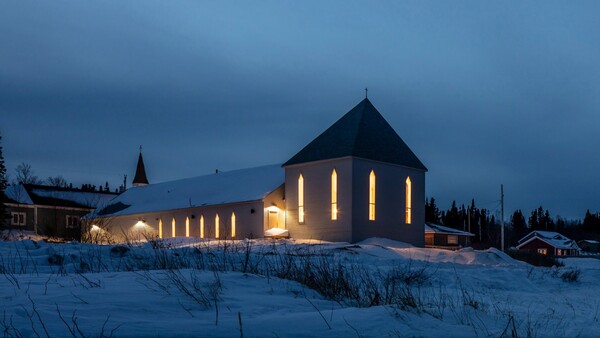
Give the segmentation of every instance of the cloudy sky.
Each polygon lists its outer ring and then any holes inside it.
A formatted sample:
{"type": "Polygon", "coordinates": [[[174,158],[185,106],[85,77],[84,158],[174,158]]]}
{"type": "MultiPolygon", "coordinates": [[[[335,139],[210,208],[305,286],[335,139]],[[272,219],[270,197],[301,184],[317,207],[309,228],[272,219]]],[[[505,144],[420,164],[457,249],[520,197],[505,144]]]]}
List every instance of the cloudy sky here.
{"type": "Polygon", "coordinates": [[[18,163],[29,162],[40,178],[59,175],[76,184],[85,183],[119,185],[125,173],[132,179],[140,143],[151,183],[265,164],[284,162],[362,99],[367,86],[373,103],[428,168],[426,192],[443,208],[475,198],[478,205],[498,212],[500,185],[504,183],[507,213],[521,207],[526,213],[540,205],[565,218],[583,217],[585,210],[600,211],[600,19],[600,2],[530,1],[483,2],[479,1],[268,1],[254,2],[190,1],[1,1],[0,5],[0,130],[5,159],[12,178],[18,163]]]}

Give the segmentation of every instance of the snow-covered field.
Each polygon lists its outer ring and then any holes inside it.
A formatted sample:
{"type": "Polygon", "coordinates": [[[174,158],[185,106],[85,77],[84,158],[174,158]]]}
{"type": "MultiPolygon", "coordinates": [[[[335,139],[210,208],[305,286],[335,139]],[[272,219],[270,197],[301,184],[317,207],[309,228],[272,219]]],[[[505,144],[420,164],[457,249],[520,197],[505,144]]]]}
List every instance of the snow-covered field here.
{"type": "Polygon", "coordinates": [[[5,337],[131,337],[236,337],[483,337],[600,337],[600,260],[589,258],[566,259],[562,268],[535,268],[515,260],[496,250],[477,251],[466,249],[456,252],[411,247],[407,244],[375,238],[355,244],[284,240],[263,240],[223,242],[178,238],[124,247],[74,243],[51,244],[38,240],[0,241],[0,330],[5,337]],[[565,281],[566,273],[580,270],[580,276],[576,282],[565,281]]]}

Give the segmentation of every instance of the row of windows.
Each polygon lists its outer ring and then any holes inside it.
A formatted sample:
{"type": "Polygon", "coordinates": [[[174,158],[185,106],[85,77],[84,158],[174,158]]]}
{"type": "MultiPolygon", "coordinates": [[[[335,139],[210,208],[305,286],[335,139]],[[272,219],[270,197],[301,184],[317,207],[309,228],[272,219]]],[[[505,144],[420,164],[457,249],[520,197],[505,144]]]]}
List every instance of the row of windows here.
{"type": "MultiPolygon", "coordinates": [[[[26,224],[26,213],[22,212],[11,212],[11,225],[14,226],[25,226],[26,224]]],[[[78,228],[80,225],[80,217],[78,216],[70,215],[66,215],[66,219],[65,226],[67,228],[78,228]]]]}
{"type": "MultiPolygon", "coordinates": [[[[375,220],[376,212],[376,175],[372,169],[369,175],[369,220],[375,220]]],[[[331,175],[331,220],[337,220],[338,216],[338,194],[337,173],[335,169],[333,169],[331,175]]],[[[405,224],[411,224],[412,220],[412,183],[410,177],[407,177],[405,182],[406,186],[406,194],[405,198],[406,202],[405,209],[405,224]]],[[[304,191],[304,179],[301,173],[298,178],[298,220],[301,224],[305,222],[304,191]]]]}
{"type": "MultiPolygon", "coordinates": [[[[231,238],[236,238],[236,216],[234,211],[230,216],[231,232],[231,238]]],[[[221,224],[219,214],[217,213],[214,218],[215,222],[214,224],[215,228],[215,238],[220,238],[220,228],[221,224]]],[[[200,238],[205,238],[205,219],[202,214],[199,219],[199,226],[200,238]]],[[[190,238],[190,218],[186,216],[185,225],[185,236],[190,238]]],[[[174,216],[171,221],[171,237],[176,237],[176,221],[174,216]]],[[[163,223],[162,219],[159,219],[158,228],[158,232],[159,238],[163,238],[163,223]]]]}

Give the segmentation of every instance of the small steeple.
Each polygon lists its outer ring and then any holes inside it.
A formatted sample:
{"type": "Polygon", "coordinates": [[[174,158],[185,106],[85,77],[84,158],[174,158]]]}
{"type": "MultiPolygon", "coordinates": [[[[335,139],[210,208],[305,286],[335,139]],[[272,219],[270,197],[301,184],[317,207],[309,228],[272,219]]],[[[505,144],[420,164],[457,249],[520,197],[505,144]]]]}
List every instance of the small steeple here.
{"type": "Polygon", "coordinates": [[[149,184],[146,174],[142,154],[142,147],[140,144],[140,151],[136,170],[134,178],[132,183],[134,187],[141,186],[143,186],[149,184]]]}

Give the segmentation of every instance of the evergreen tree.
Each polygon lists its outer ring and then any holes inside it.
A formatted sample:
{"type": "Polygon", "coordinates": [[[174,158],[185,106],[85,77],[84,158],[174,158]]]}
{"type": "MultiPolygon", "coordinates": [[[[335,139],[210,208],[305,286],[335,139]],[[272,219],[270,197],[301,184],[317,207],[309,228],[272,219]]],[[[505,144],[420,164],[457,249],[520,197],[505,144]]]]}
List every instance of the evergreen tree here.
{"type": "Polygon", "coordinates": [[[428,222],[433,223],[435,224],[440,223],[441,219],[440,211],[436,205],[435,203],[435,199],[432,197],[428,202],[426,199],[425,210],[425,221],[428,222]]]}
{"type": "Polygon", "coordinates": [[[6,167],[3,155],[2,145],[1,144],[2,137],[0,134],[0,229],[4,228],[8,217],[5,204],[4,203],[6,198],[5,195],[5,191],[7,187],[6,167]]]}
{"type": "Polygon", "coordinates": [[[510,222],[513,233],[513,244],[516,244],[517,241],[526,235],[527,230],[527,223],[523,214],[521,210],[517,208],[514,212],[511,217],[510,222]]]}

